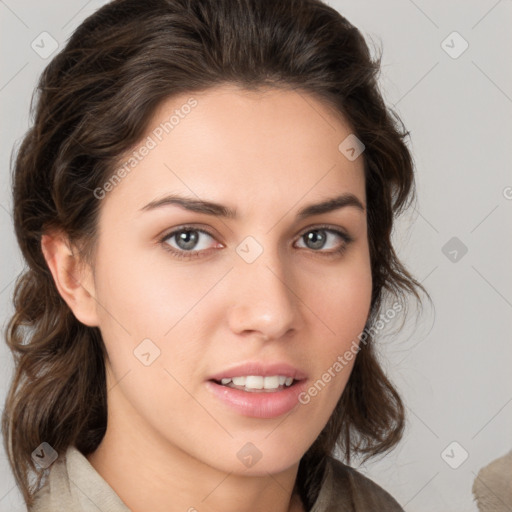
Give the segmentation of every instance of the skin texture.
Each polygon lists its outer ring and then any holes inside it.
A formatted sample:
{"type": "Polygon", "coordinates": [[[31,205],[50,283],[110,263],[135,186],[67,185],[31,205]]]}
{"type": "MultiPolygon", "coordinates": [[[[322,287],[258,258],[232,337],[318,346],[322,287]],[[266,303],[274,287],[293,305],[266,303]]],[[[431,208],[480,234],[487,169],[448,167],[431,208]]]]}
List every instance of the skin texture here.
{"type": "Polygon", "coordinates": [[[107,350],[108,427],[102,443],[87,459],[134,512],[205,511],[242,512],[303,510],[292,492],[300,459],[326,424],[346,384],[354,361],[342,369],[307,405],[298,404],[290,413],[271,419],[245,417],[227,406],[207,390],[206,381],[212,375],[246,361],[286,362],[304,371],[311,386],[345,352],[364,328],[370,306],[372,284],[365,212],[351,206],[300,220],[295,215],[304,206],[350,192],[366,205],[363,157],[350,162],[337,147],[352,131],[337,114],[306,93],[274,89],[250,93],[227,84],[198,93],[176,96],[160,105],[143,140],[193,96],[198,103],[101,201],[98,242],[93,268],[83,265],[64,237],[55,232],[43,236],[42,247],[60,293],[81,322],[100,328],[107,350]],[[223,219],[171,205],[145,211],[140,208],[171,193],[218,202],[237,210],[238,219],[223,219]],[[176,237],[160,242],[162,237],[185,224],[211,231],[214,237],[202,233],[195,248],[203,252],[195,259],[177,259],[165,247],[181,250],[176,237]],[[354,240],[347,244],[338,235],[323,231],[328,238],[319,250],[301,236],[322,224],[347,232],[354,240]],[[249,235],[264,249],[261,255],[249,265],[235,249],[249,235]],[[150,339],[161,353],[148,367],[133,355],[143,339],[150,339]],[[263,454],[251,468],[241,463],[236,453],[249,441],[263,454]],[[327,255],[345,244],[344,253],[327,255]]]}

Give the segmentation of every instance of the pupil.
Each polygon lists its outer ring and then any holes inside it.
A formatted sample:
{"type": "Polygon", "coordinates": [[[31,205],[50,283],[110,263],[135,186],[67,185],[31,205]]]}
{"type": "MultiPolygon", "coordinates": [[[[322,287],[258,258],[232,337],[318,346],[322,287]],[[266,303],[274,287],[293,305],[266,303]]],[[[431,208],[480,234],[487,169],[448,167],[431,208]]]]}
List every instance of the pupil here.
{"type": "Polygon", "coordinates": [[[325,234],[318,235],[323,232],[319,230],[315,230],[310,232],[306,235],[307,241],[308,242],[312,242],[313,248],[318,249],[322,248],[322,247],[325,242],[325,234]]]}
{"type": "Polygon", "coordinates": [[[179,247],[185,250],[189,250],[193,248],[197,242],[198,235],[196,231],[187,230],[180,232],[177,238],[177,243],[179,247]]]}

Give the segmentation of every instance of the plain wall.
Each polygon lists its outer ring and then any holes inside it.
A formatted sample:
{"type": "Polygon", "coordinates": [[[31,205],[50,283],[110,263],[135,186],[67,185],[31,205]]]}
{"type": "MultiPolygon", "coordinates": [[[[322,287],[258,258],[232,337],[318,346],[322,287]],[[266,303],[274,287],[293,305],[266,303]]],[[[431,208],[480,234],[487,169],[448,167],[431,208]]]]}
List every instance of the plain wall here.
{"type": "MultiPolygon", "coordinates": [[[[407,403],[407,433],[398,447],[384,458],[362,465],[359,469],[388,490],[408,512],[476,512],[470,489],[479,469],[512,448],[512,382],[511,378],[512,278],[510,268],[512,241],[512,135],[512,4],[511,0],[431,1],[422,0],[350,1],[337,0],[329,2],[361,30],[372,48],[372,42],[383,47],[381,86],[387,103],[398,112],[411,136],[410,145],[415,158],[418,201],[415,208],[398,222],[394,235],[399,254],[408,268],[427,288],[433,301],[416,323],[411,319],[400,333],[384,333],[380,348],[386,369],[407,403]]],[[[0,79],[1,129],[1,160],[0,233],[1,239],[0,296],[2,323],[4,327],[12,311],[11,300],[15,277],[23,267],[12,229],[9,160],[14,143],[18,143],[29,125],[29,104],[38,76],[50,59],[45,60],[31,48],[32,41],[40,41],[42,32],[47,32],[62,46],[81,21],[105,2],[77,0],[64,2],[50,1],[0,1],[1,74],[0,79]]],[[[25,510],[2,449],[0,456],[0,512],[25,510]]],[[[12,372],[12,359],[4,342],[0,346],[0,397],[3,404],[12,372]]]]}

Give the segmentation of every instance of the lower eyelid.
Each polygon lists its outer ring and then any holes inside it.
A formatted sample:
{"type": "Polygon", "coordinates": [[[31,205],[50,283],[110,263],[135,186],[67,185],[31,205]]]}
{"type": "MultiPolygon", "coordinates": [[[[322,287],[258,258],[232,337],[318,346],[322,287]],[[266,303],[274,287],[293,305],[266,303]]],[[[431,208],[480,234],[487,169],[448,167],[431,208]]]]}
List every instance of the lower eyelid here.
{"type": "MultiPolygon", "coordinates": [[[[181,232],[188,231],[196,231],[207,235],[218,243],[216,236],[205,229],[191,226],[184,226],[170,232],[160,239],[160,242],[164,245],[164,249],[174,254],[179,258],[192,258],[210,252],[212,248],[186,251],[186,250],[174,248],[166,242],[181,232]]],[[[326,255],[338,253],[344,250],[349,243],[353,241],[353,238],[344,232],[334,228],[326,226],[320,226],[316,227],[311,227],[302,232],[298,237],[296,241],[301,240],[304,235],[312,231],[324,231],[338,236],[343,242],[337,249],[325,250],[321,249],[316,251],[312,249],[309,249],[312,253],[322,254],[326,255]]],[[[308,249],[307,247],[302,247],[299,249],[308,249]]]]}

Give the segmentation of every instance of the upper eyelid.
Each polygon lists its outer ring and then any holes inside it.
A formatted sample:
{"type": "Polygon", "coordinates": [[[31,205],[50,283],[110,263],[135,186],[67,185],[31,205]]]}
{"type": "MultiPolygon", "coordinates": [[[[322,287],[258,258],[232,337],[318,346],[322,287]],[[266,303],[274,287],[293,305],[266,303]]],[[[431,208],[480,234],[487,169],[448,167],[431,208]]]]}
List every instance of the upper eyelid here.
{"type": "Polygon", "coordinates": [[[180,232],[185,231],[198,231],[206,234],[212,237],[212,238],[216,238],[216,235],[208,229],[202,227],[190,225],[183,225],[172,229],[164,234],[157,237],[161,240],[165,240],[175,235],[180,232]]]}

